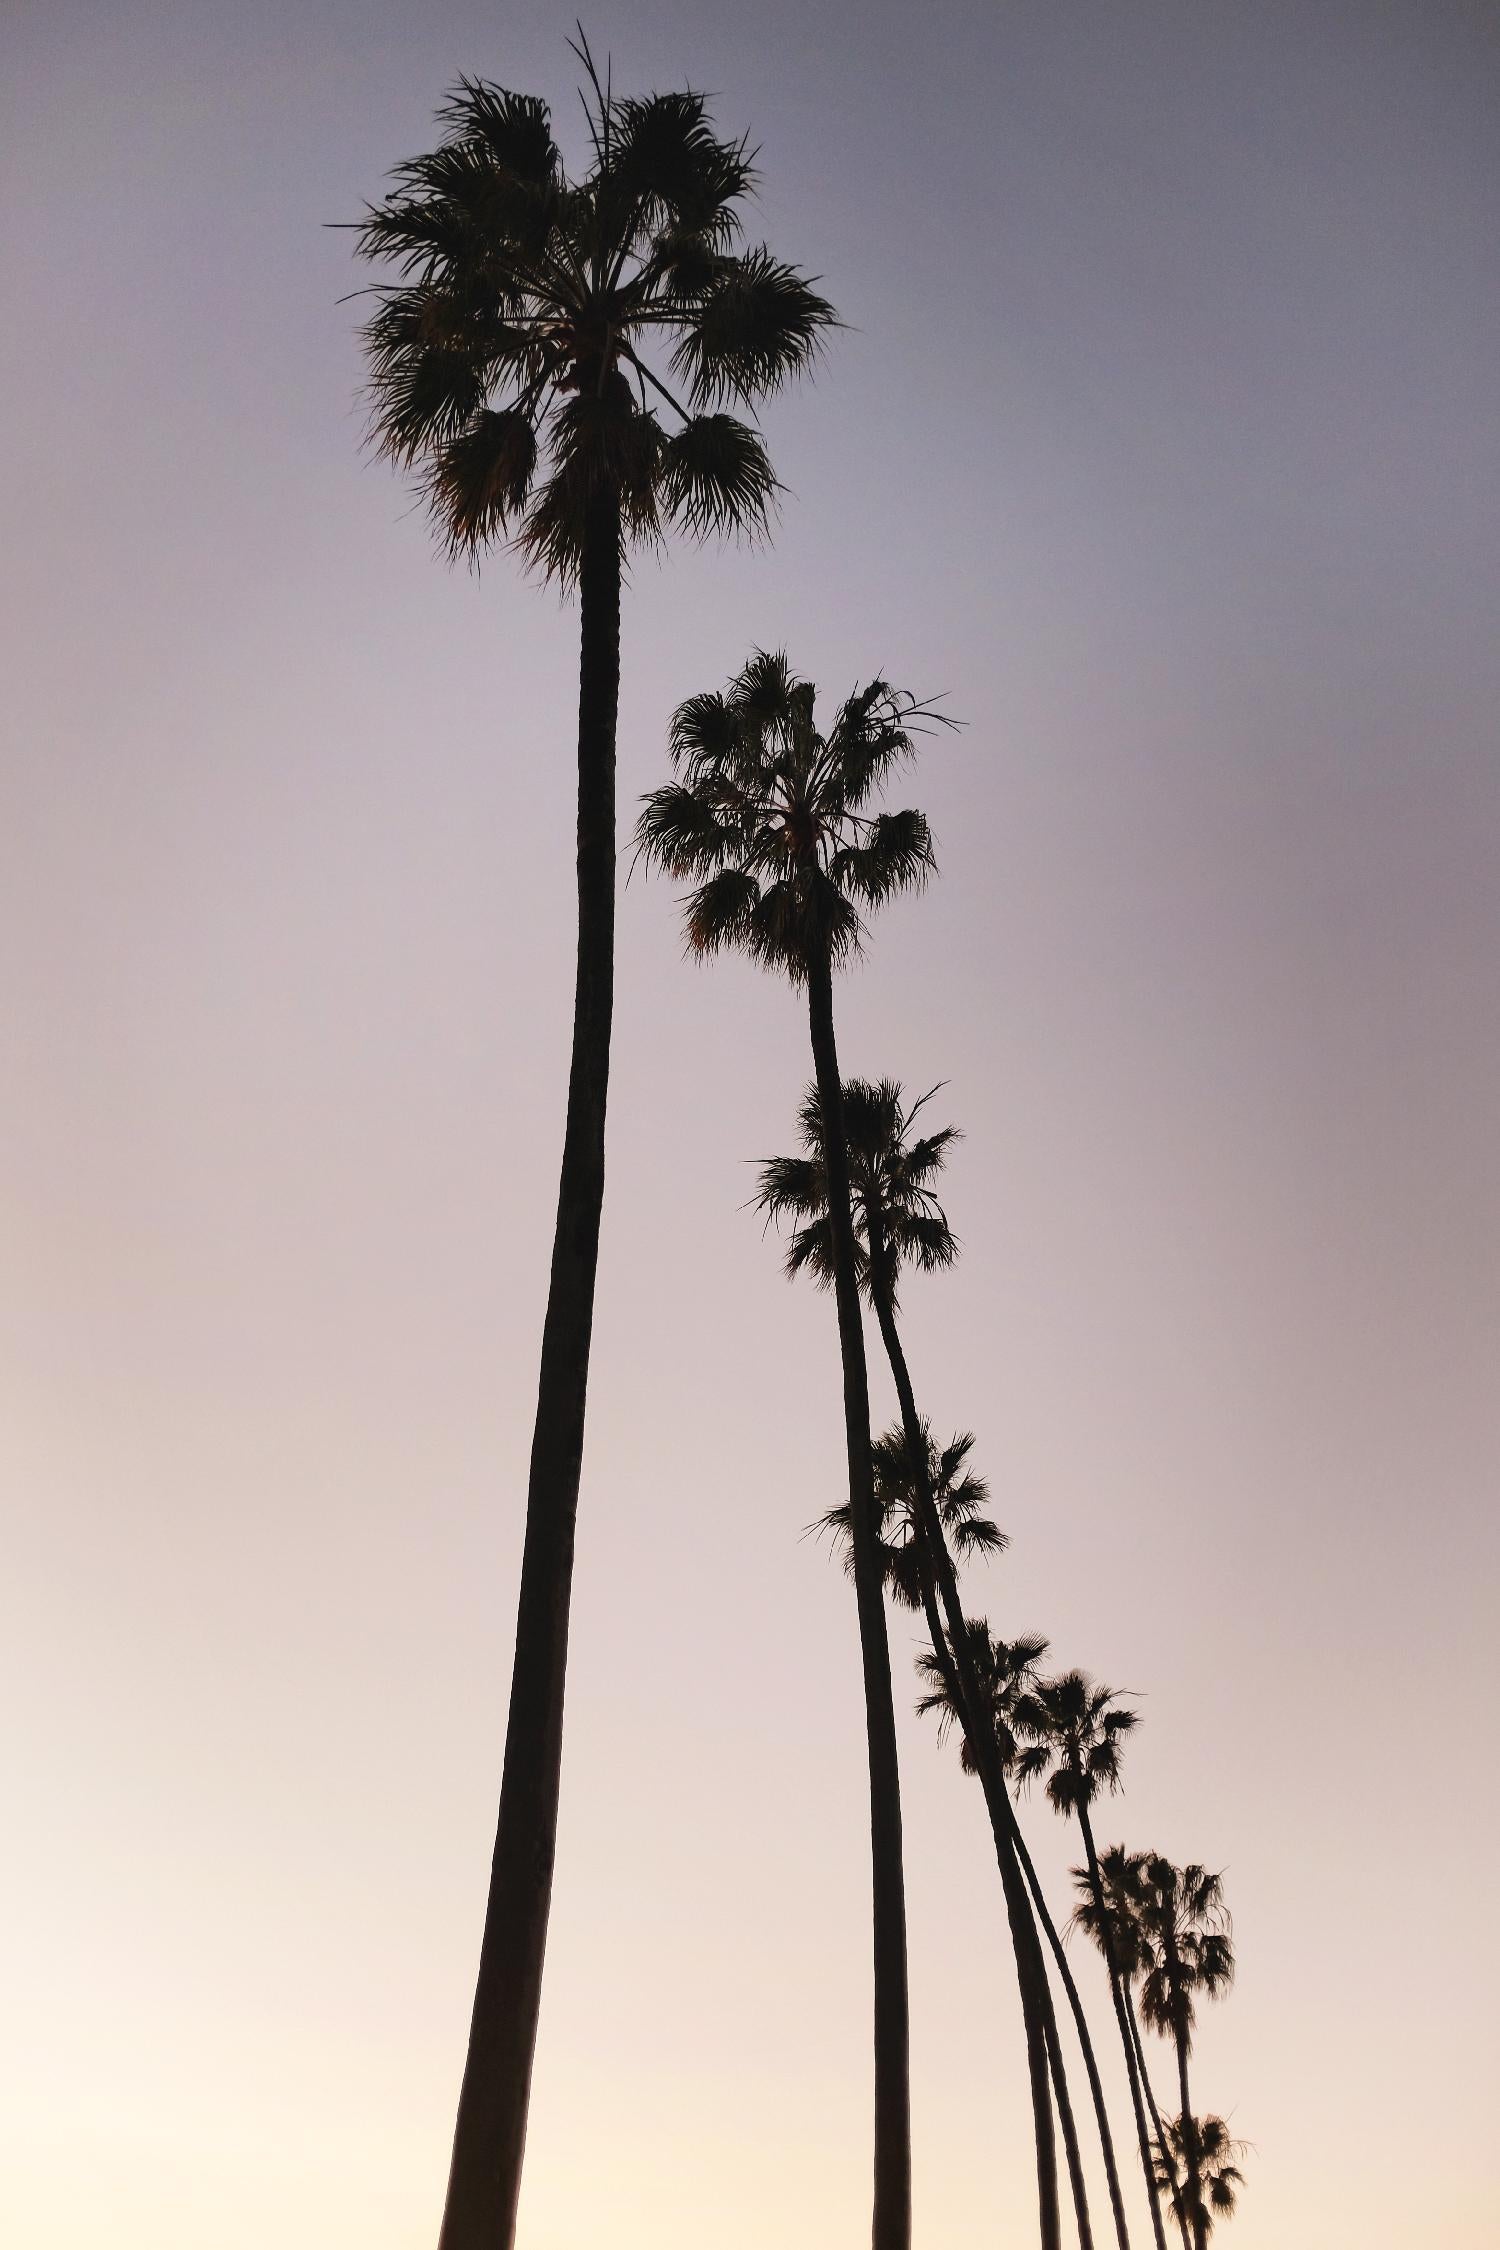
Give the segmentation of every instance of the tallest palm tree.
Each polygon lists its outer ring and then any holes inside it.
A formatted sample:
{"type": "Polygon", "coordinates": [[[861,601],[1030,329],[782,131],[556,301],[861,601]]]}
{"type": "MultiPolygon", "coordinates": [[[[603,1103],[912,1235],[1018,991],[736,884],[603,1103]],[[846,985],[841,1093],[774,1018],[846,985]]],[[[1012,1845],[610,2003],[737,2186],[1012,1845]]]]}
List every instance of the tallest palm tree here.
{"type": "Polygon", "coordinates": [[[625,99],[600,79],[582,46],[591,161],[581,178],[568,177],[541,100],[464,79],[441,110],[441,144],[397,169],[391,192],[359,222],[359,251],[385,271],[366,331],[376,443],[398,465],[416,471],[442,537],[455,556],[507,539],[540,573],[578,591],[580,618],[577,849],[578,952],[568,1104],[530,1466],[512,1685],[495,1849],[440,2250],[510,2250],[515,2226],[555,1852],[570,1598],[601,1209],[613,986],[616,737],[622,568],[631,542],[657,543],[673,525],[694,533],[763,530],[777,485],[758,431],[727,409],[750,406],[807,366],[834,314],[801,273],[742,241],[740,210],[755,181],[747,144],[718,138],[696,93],[625,99]]]}

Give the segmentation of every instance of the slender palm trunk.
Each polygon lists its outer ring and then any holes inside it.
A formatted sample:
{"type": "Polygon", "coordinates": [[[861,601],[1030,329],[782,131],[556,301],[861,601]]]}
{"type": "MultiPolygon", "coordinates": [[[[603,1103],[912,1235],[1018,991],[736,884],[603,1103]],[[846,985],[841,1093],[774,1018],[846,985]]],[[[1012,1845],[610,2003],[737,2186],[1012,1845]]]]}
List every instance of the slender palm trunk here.
{"type": "Polygon", "coordinates": [[[1048,2007],[1043,2013],[1043,2031],[1063,2142],[1073,2211],[1081,2250],[1094,2250],[1086,2183],[1075,2117],[1066,2075],[1056,2011],[1048,2007]]]}
{"type": "Polygon", "coordinates": [[[581,563],[577,843],[578,948],[573,1037],[564,1143],[531,1456],[513,1671],[497,1828],[468,2049],[459,2102],[439,2250],[509,2250],[514,2240],[555,1855],[571,1584],[604,1176],[605,1121],[612,1010],[615,891],[615,754],[618,699],[621,558],[619,501],[608,494],[591,503],[581,563]]]}
{"type": "MultiPolygon", "coordinates": [[[[1164,2124],[1151,2082],[1143,2041],[1128,1980],[1122,1976],[1122,1989],[1127,2013],[1128,2025],[1139,2071],[1142,2090],[1150,2113],[1157,2146],[1165,2153],[1168,2147],[1164,2124]]],[[[1183,2250],[1192,2250],[1192,2241],[1186,2214],[1181,2200],[1174,2189],[1172,2193],[1173,2212],[1183,2244],[1183,2250]]]]}
{"type": "Polygon", "coordinates": [[[809,1027],[821,1113],[830,1237],[842,1361],[852,1550],[866,1708],[871,1824],[873,1915],[875,2111],[873,2250],[908,2250],[911,2228],[911,2173],[907,1953],[899,1769],[882,1573],[876,1538],[867,1371],[856,1269],[842,1086],[835,1039],[830,966],[826,954],[808,963],[809,1027]]]}
{"type": "Polygon", "coordinates": [[[1180,2099],[1180,2125],[1188,2192],[1196,2250],[1205,2250],[1209,2229],[1208,2215],[1203,2192],[1201,2151],[1195,2118],[1192,2113],[1188,2077],[1188,2032],[1179,2010],[1174,2032],[1180,2099]]]}
{"type": "Polygon", "coordinates": [[[1089,2081],[1104,2162],[1119,2250],[1129,2250],[1129,2237],[1111,2129],[1092,2036],[1061,1937],[1047,1905],[1034,1864],[1018,1825],[1018,1849],[1023,1873],[1031,1892],[1037,1917],[1053,1955],[1068,2000],[1089,2081]]]}
{"type": "Polygon", "coordinates": [[[887,1258],[876,1214],[867,1213],[874,1306],[898,1395],[904,1436],[924,1519],[917,1555],[934,1654],[952,1669],[948,1689],[971,1743],[991,1822],[1016,1961],[1027,2048],[1037,2159],[1039,2216],[1042,2250],[1060,2250],[1061,2232],[1058,2173],[1049,2081],[1056,2086],[1081,2237],[1089,2245],[1087,2205],[1050,1990],[1016,1855],[1019,1836],[994,1733],[969,1656],[955,1574],[926,1477],[924,1443],[909,1372],[895,1321],[887,1258]],[[946,1635],[935,1605],[939,1594],[949,1623],[946,1635]]]}
{"type": "Polygon", "coordinates": [[[1112,1999],[1124,2050],[1139,2148],[1149,2201],[1156,2250],[1166,2250],[1158,2184],[1151,2154],[1131,2023],[1127,2016],[1112,1922],[1106,1907],[1096,1847],[1086,1804],[1075,1806],[1085,1851],[1090,1889],[1102,1940],[1112,1999]]]}

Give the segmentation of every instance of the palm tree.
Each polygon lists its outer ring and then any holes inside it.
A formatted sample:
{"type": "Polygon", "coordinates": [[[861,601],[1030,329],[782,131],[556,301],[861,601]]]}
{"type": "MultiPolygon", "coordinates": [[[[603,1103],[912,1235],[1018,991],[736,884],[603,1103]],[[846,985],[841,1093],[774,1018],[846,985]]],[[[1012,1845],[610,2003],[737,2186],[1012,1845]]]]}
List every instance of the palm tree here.
{"type": "MultiPolygon", "coordinates": [[[[984,1619],[967,1619],[964,1627],[969,1663],[981,1684],[983,1703],[1004,1770],[1009,1774],[1021,1754],[1016,1732],[1016,1714],[1039,1684],[1039,1666],[1050,1644],[1041,1636],[1025,1637],[1008,1643],[991,1634],[984,1619]]],[[[1117,2238],[1123,2247],[1129,2241],[1109,2116],[1091,2034],[1071,1966],[1024,1836],[1013,1819],[1013,1846],[1066,1994],[1085,2064],[1105,2166],[1117,2238]]],[[[920,1714],[937,1713],[940,1743],[953,1724],[961,1726],[960,1759],[965,1772],[980,1772],[973,1741],[963,1727],[955,1666],[934,1648],[919,1654],[916,1668],[929,1689],[916,1706],[920,1714]]],[[[1071,2169],[1079,2165],[1065,2080],[1058,2085],[1059,2105],[1071,2169]]],[[[1050,2044],[1056,2073],[1055,2029],[1050,2044]]]]}
{"type": "Polygon", "coordinates": [[[1205,2238],[1218,2218],[1232,2216],[1245,2180],[1237,2162],[1246,2152],[1246,2143],[1231,2136],[1224,2118],[1210,2114],[1189,2122],[1198,2148],[1200,2192],[1196,2202],[1191,2201],[1186,2150],[1188,2137],[1182,2117],[1167,2120],[1164,2139],[1157,2147],[1156,2160],[1159,2181],[1171,2192],[1174,2202],[1189,2210],[1200,2240],[1205,2238]]]}
{"type": "MultiPolygon", "coordinates": [[[[903,1430],[897,1425],[872,1441],[872,1470],[877,1538],[886,1587],[899,1606],[915,1612],[923,1607],[917,1500],[903,1430]]],[[[944,1447],[938,1449],[925,1422],[921,1430],[927,1453],[927,1482],[946,1539],[961,1558],[1004,1553],[1009,1538],[983,1511],[990,1497],[987,1482],[966,1466],[975,1441],[973,1433],[960,1432],[944,1447]]],[[[815,1528],[832,1534],[852,1576],[851,1517],[847,1502],[827,1512],[815,1528]]]]}
{"type": "Polygon", "coordinates": [[[863,912],[924,881],[935,863],[928,825],[920,811],[868,812],[883,779],[914,754],[914,733],[935,716],[931,707],[877,679],[848,696],[824,733],[816,723],[814,686],[793,677],[784,656],[758,653],[724,691],[697,695],[674,713],[669,747],[675,780],[648,795],[637,826],[638,847],[648,861],[691,883],[684,917],[690,950],[701,956],[735,947],[804,988],[827,1153],[830,1248],[841,1351],[850,1520],[867,1726],[870,1785],[875,2006],[875,2143],[874,2250],[903,2250],[910,2238],[909,2024],[899,1776],[889,1654],[874,1506],[868,1388],[832,997],[833,972],[859,950],[863,912]]]}
{"type": "Polygon", "coordinates": [[[1050,1681],[1038,1681],[1015,1705],[1015,1725],[1029,1739],[1014,1767],[1022,1787],[1045,1775],[1048,1800],[1062,1816],[1075,1815],[1080,1827],[1116,2017],[1123,2044],[1138,2140],[1157,2250],[1165,2250],[1165,2238],[1152,2147],[1110,1920],[1103,1910],[1098,1856],[1089,1811],[1101,1791],[1119,1791],[1123,1738],[1138,1725],[1137,1714],[1118,1705],[1114,1692],[1076,1669],[1050,1681]]]}
{"type": "MultiPolygon", "coordinates": [[[[1072,1926],[1088,1934],[1108,1962],[1112,1957],[1117,1968],[1128,2036],[1136,2074],[1153,2129],[1153,2148],[1165,2144],[1165,2127],[1151,2080],[1133,1988],[1148,1966],[1148,1953],[1139,1918],[1145,1854],[1131,1854],[1120,1844],[1098,1853],[1096,1869],[1076,1868],[1071,1871],[1080,1899],[1072,1917],[1072,1926]]],[[[1186,2207],[1173,2190],[1173,2211],[1185,2250],[1193,2250],[1186,2207]]]]}
{"type": "Polygon", "coordinates": [[[541,575],[578,590],[580,613],[577,854],[578,954],[568,1105],[530,1467],[514,1664],[495,1850],[440,2250],[506,2250],[514,2235],[555,1850],[570,1595],[601,1207],[613,981],[616,738],[622,564],[631,542],[658,543],[673,526],[695,534],[762,531],[778,487],[759,433],[727,408],[751,404],[806,368],[835,316],[801,273],[742,241],[740,211],[756,180],[747,144],[719,138],[697,93],[626,99],[601,83],[585,44],[579,47],[593,159],[580,179],[566,176],[543,101],[465,77],[442,107],[438,148],[395,169],[391,192],[358,223],[358,252],[387,272],[365,330],[376,446],[397,465],[413,470],[449,552],[470,557],[504,539],[541,575]]]}
{"type": "MultiPolygon", "coordinates": [[[[909,1564],[920,1590],[935,1656],[955,1666],[955,1696],[970,1709],[964,1733],[974,1742],[1006,1898],[1023,2008],[1037,2145],[1039,2207],[1044,2243],[1058,2227],[1056,2172],[1048,2077],[1055,2085],[1084,2250],[1091,2250],[1086,2193],[1049,1988],[1017,1861],[1013,1812],[984,1718],[977,1680],[969,1673],[957,1579],[931,1482],[932,1449],[919,1415],[897,1320],[899,1276],[906,1263],[930,1271],[953,1263],[958,1245],[931,1184],[958,1134],[952,1126],[920,1137],[911,1128],[931,1094],[909,1105],[898,1082],[855,1080],[843,1086],[843,1121],[850,1166],[856,1275],[875,1310],[901,1407],[898,1454],[908,1486],[909,1564]]],[[[825,1287],[832,1277],[831,1213],[820,1087],[809,1088],[798,1111],[802,1154],[768,1160],[762,1167],[757,1200],[769,1217],[796,1221],[785,1260],[790,1275],[806,1271],[825,1287]]]]}
{"type": "MultiPolygon", "coordinates": [[[[1218,1998],[1232,1985],[1235,1967],[1229,1919],[1220,1877],[1195,1863],[1179,1868],[1158,1854],[1118,1852],[1105,1856],[1113,1862],[1106,1875],[1103,1911],[1096,1906],[1091,1885],[1076,1918],[1096,1936],[1111,1928],[1123,1935],[1140,1981],[1140,2015],[1145,2024],[1174,2042],[1181,2105],[1179,2123],[1184,2182],[1175,2200],[1185,2239],[1190,2231],[1197,2250],[1203,2250],[1210,2216],[1204,2202],[1203,2157],[1189,2095],[1188,2070],[1198,1997],[1218,1998]]],[[[1157,2142],[1170,2149],[1170,2136],[1157,2117],[1157,2142]]]]}

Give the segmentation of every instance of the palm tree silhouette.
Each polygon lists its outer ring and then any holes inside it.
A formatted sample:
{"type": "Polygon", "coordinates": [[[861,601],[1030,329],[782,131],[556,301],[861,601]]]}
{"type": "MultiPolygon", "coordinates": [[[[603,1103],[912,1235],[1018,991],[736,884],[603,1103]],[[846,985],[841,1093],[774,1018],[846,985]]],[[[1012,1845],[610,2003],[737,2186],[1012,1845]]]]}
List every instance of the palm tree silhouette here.
{"type": "Polygon", "coordinates": [[[1159,2179],[1175,2201],[1191,2212],[1199,2240],[1205,2239],[1218,2219],[1232,2215],[1245,2180],[1237,2161],[1245,2154],[1246,2144],[1232,2136],[1224,2119],[1211,2113],[1191,2122],[1197,2144],[1201,2191],[1196,2202],[1192,2201],[1186,2152],[1187,2138],[1182,2117],[1167,2120],[1164,2142],[1158,2146],[1156,2160],[1159,2179]]]}
{"type": "Polygon", "coordinates": [[[442,108],[439,147],[395,169],[392,191],[358,223],[358,252],[390,273],[365,328],[376,445],[397,465],[413,470],[450,552],[467,556],[507,539],[531,567],[578,592],[580,609],[577,854],[578,955],[567,1114],[530,1469],[513,1675],[494,1858],[440,2250],[505,2250],[514,2234],[555,1850],[570,1595],[600,1220],[613,985],[616,742],[621,578],[626,548],[679,527],[693,534],[763,531],[778,487],[759,432],[726,408],[751,404],[806,368],[835,316],[801,273],[742,241],[740,210],[756,179],[746,142],[719,138],[697,93],[617,97],[579,44],[593,161],[581,179],[566,176],[543,101],[465,77],[442,108]]]}
{"type": "Polygon", "coordinates": [[[684,906],[688,947],[700,956],[735,947],[804,988],[825,1144],[830,1257],[840,1336],[853,1570],[862,1659],[870,1777],[875,2005],[875,2139],[874,2250],[903,2250],[910,2238],[909,2020],[899,1774],[880,1554],[875,1521],[868,1386],[832,995],[833,972],[859,950],[864,913],[925,880],[935,862],[926,818],[916,810],[871,813],[868,808],[885,777],[914,754],[916,731],[936,717],[931,707],[877,679],[845,699],[825,732],[817,728],[813,684],[794,678],[783,655],[757,653],[724,691],[693,696],[674,713],[669,744],[675,780],[647,796],[635,833],[644,858],[692,885],[684,906]]]}
{"type": "MultiPolygon", "coordinates": [[[[1072,1925],[1090,1936],[1108,1963],[1111,1953],[1117,1967],[1127,2029],[1137,2077],[1153,2129],[1153,2150],[1165,2144],[1165,2126],[1152,2084],[1135,1998],[1135,1985],[1150,1963],[1139,1920],[1141,1882],[1147,1854],[1130,1854],[1123,1845],[1113,1845],[1097,1854],[1097,1869],[1076,1868],[1071,1871],[1080,1900],[1072,1916],[1072,1925]]],[[[1173,2210],[1185,2250],[1193,2250],[1186,2208],[1173,2191],[1173,2210]]]]}
{"type": "MultiPolygon", "coordinates": [[[[1184,2238],[1203,2250],[1209,2221],[1203,2195],[1202,2154],[1190,2101],[1188,2070],[1198,1997],[1219,1998],[1232,1984],[1235,1968],[1229,1919],[1220,1877],[1193,1863],[1178,1869],[1161,1855],[1115,1850],[1100,1856],[1100,1906],[1087,1870],[1074,1871],[1085,1898],[1074,1919],[1102,1944],[1106,1933],[1139,1981],[1141,2021],[1174,2043],[1181,2105],[1178,2122],[1184,2179],[1181,2194],[1173,2193],[1184,2238]]],[[[1152,2101],[1159,2147],[1170,2150],[1173,2143],[1152,2101]]],[[[1144,2073],[1144,2052],[1137,2049],[1144,2073]]]]}
{"type": "MultiPolygon", "coordinates": [[[[1083,2249],[1092,2250],[1085,2182],[1047,1980],[1017,1863],[1014,1818],[968,1659],[957,1579],[931,1477],[937,1458],[919,1415],[897,1321],[899,1279],[905,1264],[931,1271],[953,1263],[958,1245],[931,1184],[958,1134],[954,1127],[919,1136],[912,1128],[931,1093],[909,1105],[898,1082],[851,1079],[843,1087],[844,1126],[850,1166],[856,1276],[874,1308],[897,1391],[901,1417],[887,1464],[905,1484],[899,1516],[907,1525],[905,1566],[924,1609],[935,1658],[954,1671],[954,1702],[970,1712],[963,1732],[973,1740],[1005,1893],[1023,2007],[1037,2152],[1039,2206],[1044,2245],[1060,2226],[1049,2076],[1055,2087],[1083,2249]]],[[[794,1221],[785,1262],[790,1275],[806,1271],[825,1286],[831,1277],[830,1202],[819,1088],[805,1094],[798,1117],[802,1154],[769,1159],[762,1165],[757,1200],[769,1217],[794,1221]]]]}
{"type": "MultiPolygon", "coordinates": [[[[979,1692],[1005,1773],[1010,1773],[1020,1753],[1016,1730],[1016,1712],[1039,1682],[1038,1668],[1050,1645],[1042,1636],[1027,1636],[1008,1643],[991,1633],[985,1619],[969,1618],[964,1627],[968,1664],[980,1685],[979,1692]]],[[[1129,2238],[1108,2114],[1091,2035],[1075,1979],[1023,1833],[1012,1815],[1012,1844],[1065,1991],[1085,2063],[1106,2172],[1117,2239],[1125,2246],[1129,2238]]],[[[919,1654],[916,1669],[929,1688],[916,1707],[920,1714],[937,1713],[939,1742],[954,1724],[960,1728],[960,1763],[968,1774],[981,1772],[972,1737],[964,1726],[955,1664],[934,1648],[919,1654]]],[[[1077,2207],[1081,2166],[1065,2077],[1059,2076],[1055,2013],[1048,2042],[1077,2207]]]]}
{"type": "Polygon", "coordinates": [[[1099,1793],[1120,1788],[1122,1739],[1138,1724],[1137,1714],[1118,1705],[1114,1692],[1076,1669],[1049,1681],[1038,1680],[1017,1702],[1014,1713],[1016,1729],[1029,1738],[1014,1765],[1021,1786],[1045,1776],[1048,1800],[1063,1817],[1072,1814],[1079,1822],[1117,2022],[1123,2044],[1143,2172],[1146,2183],[1157,2250],[1166,2250],[1156,2171],[1131,2032],[1109,1918],[1103,1911],[1098,1855],[1089,1810],[1099,1793]]]}

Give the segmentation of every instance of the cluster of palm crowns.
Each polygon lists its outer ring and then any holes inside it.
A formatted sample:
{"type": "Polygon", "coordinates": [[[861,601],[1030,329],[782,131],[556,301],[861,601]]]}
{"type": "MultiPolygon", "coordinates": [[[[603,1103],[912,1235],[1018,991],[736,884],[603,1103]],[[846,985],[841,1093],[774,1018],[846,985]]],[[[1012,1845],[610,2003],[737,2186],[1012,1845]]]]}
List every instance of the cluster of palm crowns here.
{"type": "MultiPolygon", "coordinates": [[[[620,97],[578,34],[590,162],[569,177],[544,102],[466,78],[443,106],[441,145],[396,170],[392,190],[357,223],[359,253],[384,269],[365,330],[376,444],[416,474],[447,548],[473,558],[497,540],[579,595],[578,963],[567,1117],[533,1441],[499,1820],[439,2250],[507,2250],[514,2240],[555,1852],[571,1585],[597,1262],[613,994],[620,607],[626,553],[669,532],[765,534],[779,490],[754,410],[812,363],[838,320],[811,280],[743,239],[741,212],[756,183],[754,152],[717,134],[697,93],[620,97]]],[[[1095,1942],[1108,1976],[1155,2249],[1171,2223],[1193,2250],[1235,2203],[1240,2149],[1221,2117],[1193,2112],[1187,2077],[1198,2001],[1222,1995],[1234,1975],[1228,1919],[1216,1874],[1094,1841],[1092,1807],[1120,1785],[1122,1748],[1137,1716],[1080,1671],[1048,1676],[1044,1640],[999,1638],[961,1606],[958,1565],[1004,1548],[964,1433],[940,1447],[918,1409],[899,1324],[902,1273],[950,1266],[958,1247],[934,1187],[956,1129],[922,1130],[927,1097],[839,1073],[833,977],[862,947],[873,911],[935,870],[925,815],[882,807],[882,789],[942,714],[877,677],[819,724],[815,689],[779,655],[757,652],[725,689],[688,697],[670,722],[671,779],[647,797],[635,831],[640,856],[687,885],[684,927],[694,955],[740,949],[806,996],[814,1076],[799,1110],[799,1152],[762,1166],[758,1203],[789,1230],[786,1265],[832,1291],[841,1347],[848,1496],[823,1519],[842,1549],[857,1598],[869,1766],[874,1968],[874,2250],[909,2250],[911,2214],[906,1908],[887,1601],[923,1614],[922,1699],[983,1789],[1015,1956],[1033,2117],[1041,2250],[1060,2250],[1063,2169],[1082,2250],[1095,2241],[1052,1978],[1062,1985],[1085,2069],[1119,2250],[1129,2250],[1129,2221],[1098,2059],[1068,1955],[1016,1819],[1016,1794],[1042,1780],[1053,1808],[1077,1821],[1084,1855],[1072,1925],[1095,1942]],[[894,1427],[872,1435],[864,1311],[873,1312],[900,1406],[894,1427]],[[1148,2074],[1142,2026],[1167,2038],[1176,2062],[1178,2109],[1163,2116],[1148,2074]]]]}

